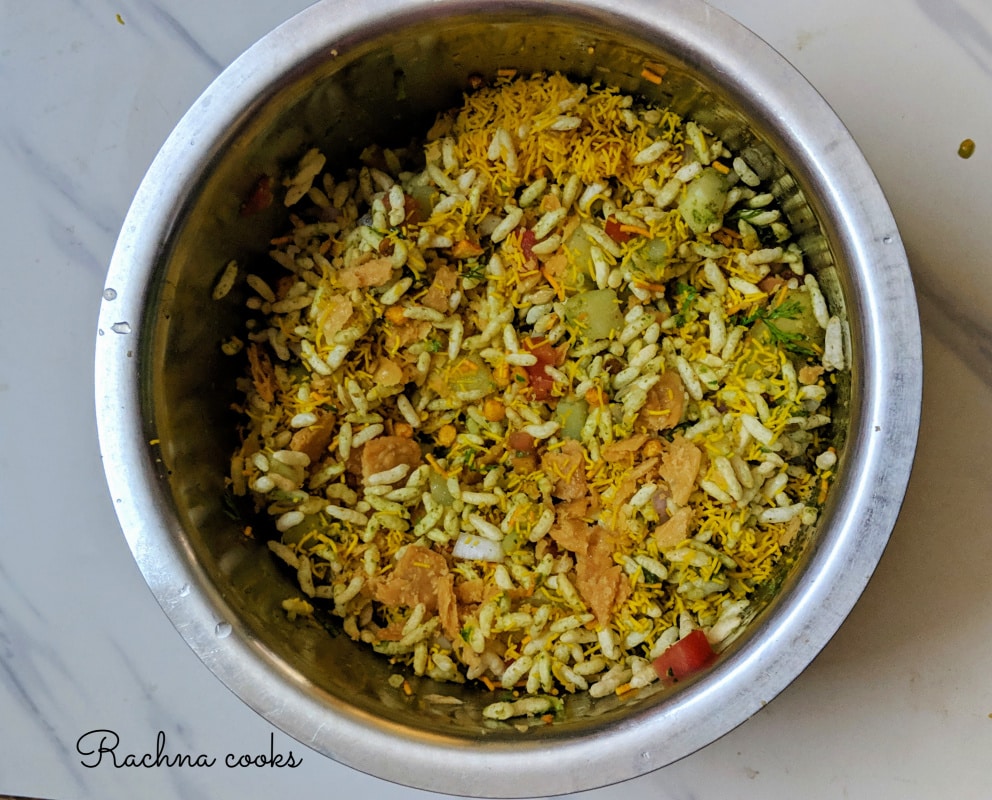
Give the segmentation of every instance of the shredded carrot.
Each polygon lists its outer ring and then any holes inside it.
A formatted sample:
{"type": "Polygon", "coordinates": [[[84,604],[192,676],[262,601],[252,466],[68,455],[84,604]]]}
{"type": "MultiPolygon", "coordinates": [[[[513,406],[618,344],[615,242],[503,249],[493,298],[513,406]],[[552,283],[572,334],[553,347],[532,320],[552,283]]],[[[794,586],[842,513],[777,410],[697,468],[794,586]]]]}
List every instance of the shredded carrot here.
{"type": "Polygon", "coordinates": [[[641,226],[630,224],[621,224],[618,229],[623,233],[638,235],[648,237],[651,235],[649,230],[641,226]]]}
{"type": "Polygon", "coordinates": [[[565,291],[563,286],[557,282],[547,268],[541,270],[541,273],[555,291],[558,298],[561,302],[565,299],[565,291]]]}
{"type": "Polygon", "coordinates": [[[497,687],[495,683],[486,675],[481,675],[480,680],[482,681],[489,691],[495,691],[497,687]]]}
{"type": "Polygon", "coordinates": [[[435,470],[443,476],[447,476],[447,471],[441,465],[431,453],[427,453],[424,457],[431,465],[435,470]]]}
{"type": "Polygon", "coordinates": [[[730,173],[730,169],[728,166],[721,162],[715,160],[711,165],[715,170],[725,175],[730,173]]]}
{"type": "Polygon", "coordinates": [[[659,86],[662,82],[662,76],[653,70],[646,67],[641,71],[641,77],[659,86]]]}
{"type": "Polygon", "coordinates": [[[772,308],[776,308],[782,304],[785,300],[788,293],[788,289],[786,285],[782,285],[773,300],[771,304],[772,308]]]}

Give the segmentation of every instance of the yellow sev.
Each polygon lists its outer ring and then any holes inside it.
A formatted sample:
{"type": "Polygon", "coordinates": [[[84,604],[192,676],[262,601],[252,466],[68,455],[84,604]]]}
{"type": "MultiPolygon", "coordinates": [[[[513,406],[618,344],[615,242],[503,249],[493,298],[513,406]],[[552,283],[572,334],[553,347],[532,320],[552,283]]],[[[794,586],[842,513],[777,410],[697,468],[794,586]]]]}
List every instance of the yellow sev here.
{"type": "MultiPolygon", "coordinates": [[[[623,113],[630,99],[614,91],[604,90],[591,93],[579,88],[562,75],[554,74],[510,82],[501,82],[468,95],[454,123],[452,134],[458,146],[456,153],[461,164],[490,176],[490,182],[498,197],[508,197],[510,187],[530,182],[546,172],[557,175],[574,172],[586,185],[603,180],[614,179],[634,191],[654,172],[654,168],[634,166],[633,157],[652,142],[646,126],[641,123],[628,130],[623,113]],[[493,130],[500,128],[517,132],[521,120],[529,120],[529,134],[517,141],[518,171],[511,172],[504,161],[490,162],[488,155],[493,130]],[[552,128],[562,104],[567,105],[574,103],[565,113],[581,114],[584,121],[583,136],[578,140],[552,128]]],[[[662,124],[671,126],[678,117],[667,112],[662,124]]]]}

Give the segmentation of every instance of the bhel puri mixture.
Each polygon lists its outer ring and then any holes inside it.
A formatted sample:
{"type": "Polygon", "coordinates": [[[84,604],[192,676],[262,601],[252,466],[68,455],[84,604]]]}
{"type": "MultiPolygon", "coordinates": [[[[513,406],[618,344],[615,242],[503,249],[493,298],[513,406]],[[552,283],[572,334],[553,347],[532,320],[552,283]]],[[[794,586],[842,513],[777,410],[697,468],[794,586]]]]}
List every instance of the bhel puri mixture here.
{"type": "Polygon", "coordinates": [[[446,682],[476,681],[494,691],[486,718],[552,720],[570,694],[623,695],[659,680],[671,684],[708,665],[750,617],[756,593],[768,586],[800,532],[814,524],[838,462],[830,434],[836,375],[848,369],[845,323],[829,306],[777,202],[758,151],[732,152],[704,126],[604,85],[577,83],[559,74],[517,76],[508,70],[489,83],[476,79],[459,107],[440,115],[421,141],[398,148],[367,146],[352,169],[332,175],[320,150],[311,149],[281,178],[264,178],[244,202],[247,215],[275,201],[289,208],[290,228],[273,241],[269,264],[228,264],[214,290],[218,300],[243,283],[249,296],[247,329],[223,343],[227,354],[246,359],[238,406],[240,445],[231,460],[230,492],[253,501],[273,554],[295,571],[299,592],[282,603],[291,618],[333,615],[347,635],[395,662],[398,676],[424,676],[446,682]]]}

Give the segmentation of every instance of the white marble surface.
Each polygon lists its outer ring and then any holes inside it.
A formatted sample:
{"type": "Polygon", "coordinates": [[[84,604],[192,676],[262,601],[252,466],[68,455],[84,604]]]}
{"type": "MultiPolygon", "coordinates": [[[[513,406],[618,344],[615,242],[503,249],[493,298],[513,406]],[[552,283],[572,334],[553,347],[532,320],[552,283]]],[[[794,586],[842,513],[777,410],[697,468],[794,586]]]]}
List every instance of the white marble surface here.
{"type": "MultiPolygon", "coordinates": [[[[342,768],[275,731],[275,750],[303,756],[298,768],[229,769],[223,754],[268,752],[273,729],[223,687],[192,654],[148,592],[119,530],[103,480],[95,433],[92,367],[97,311],[107,265],[119,226],[144,170],[180,115],[214,76],[250,43],[306,4],[307,0],[0,0],[0,298],[0,793],[55,798],[265,798],[280,796],[430,797],[342,768]],[[128,752],[153,752],[161,730],[171,750],[220,758],[212,768],[86,768],[75,748],[78,737],[95,728],[113,729],[128,752]]],[[[992,2],[980,0],[716,0],[716,5],[750,26],[799,67],[847,123],[884,186],[905,239],[920,296],[926,363],[924,418],[915,471],[902,515],[882,563],[858,607],[813,665],[768,707],[735,731],[686,760],[632,782],[582,795],[590,800],[638,796],[682,798],[988,798],[992,749],[992,545],[988,455],[992,447],[992,260],[987,242],[992,204],[992,2]],[[958,143],[968,136],[978,144],[970,161],[957,157],[958,143]]]]}

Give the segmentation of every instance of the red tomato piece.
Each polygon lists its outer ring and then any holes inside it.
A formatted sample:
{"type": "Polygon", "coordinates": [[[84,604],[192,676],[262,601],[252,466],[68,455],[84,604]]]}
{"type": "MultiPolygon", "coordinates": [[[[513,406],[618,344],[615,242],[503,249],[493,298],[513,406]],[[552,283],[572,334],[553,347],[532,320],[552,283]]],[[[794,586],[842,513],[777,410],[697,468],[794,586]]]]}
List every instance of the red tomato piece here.
{"type": "Polygon", "coordinates": [[[663,683],[671,685],[692,675],[709,666],[715,660],[716,655],[702,630],[696,629],[669,647],[653,662],[653,666],[663,683]]]}
{"type": "Polygon", "coordinates": [[[257,180],[242,202],[239,214],[244,217],[261,212],[267,208],[272,204],[274,197],[272,189],[272,178],[267,175],[261,175],[257,180]]]}
{"type": "Polygon", "coordinates": [[[535,450],[536,440],[531,434],[523,431],[512,431],[508,437],[508,444],[511,449],[517,452],[531,453],[535,450]]]}
{"type": "Polygon", "coordinates": [[[615,217],[609,217],[606,221],[604,226],[606,234],[616,242],[622,244],[627,242],[632,237],[632,233],[627,231],[623,230],[622,225],[615,217]]]}
{"type": "Polygon", "coordinates": [[[520,237],[520,246],[525,259],[528,263],[536,259],[532,249],[537,242],[537,238],[533,231],[529,229],[524,229],[520,237]]]}
{"type": "Polygon", "coordinates": [[[559,354],[552,345],[542,338],[525,339],[524,348],[537,357],[537,362],[533,365],[524,368],[527,374],[528,380],[534,399],[539,400],[546,400],[551,396],[554,380],[545,372],[545,366],[549,364],[553,366],[557,365],[559,354]]]}
{"type": "Polygon", "coordinates": [[[405,214],[404,219],[405,224],[418,224],[421,220],[421,209],[417,199],[410,195],[404,193],[404,210],[405,214]]]}

